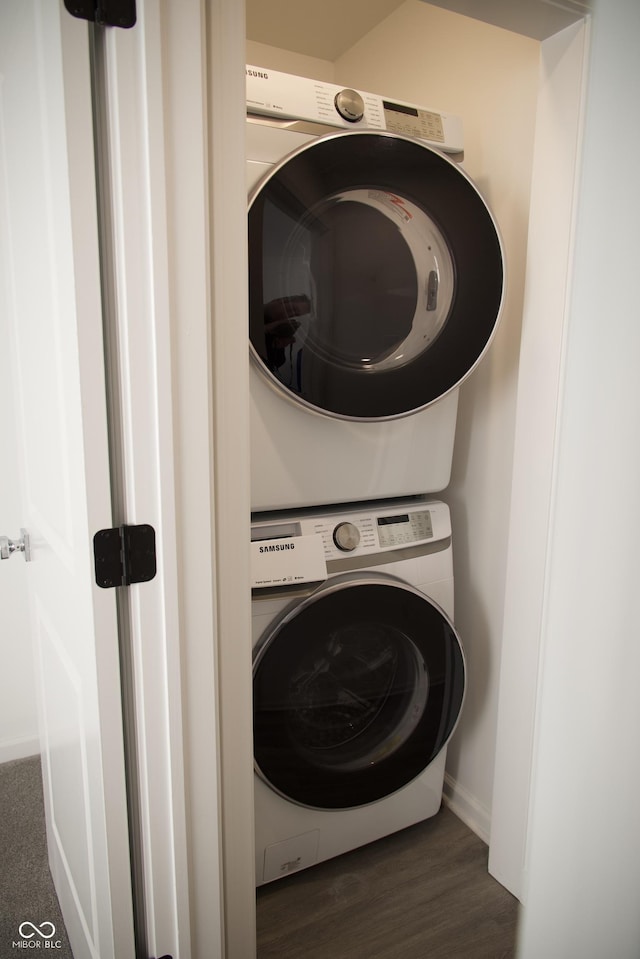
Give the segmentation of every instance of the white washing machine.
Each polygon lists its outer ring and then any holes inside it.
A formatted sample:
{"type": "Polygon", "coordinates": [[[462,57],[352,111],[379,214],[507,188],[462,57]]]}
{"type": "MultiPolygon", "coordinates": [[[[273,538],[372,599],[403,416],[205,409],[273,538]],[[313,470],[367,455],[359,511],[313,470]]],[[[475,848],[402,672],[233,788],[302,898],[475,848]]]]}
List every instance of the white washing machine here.
{"type": "Polygon", "coordinates": [[[375,95],[247,66],[247,145],[251,399],[252,509],[258,511],[439,491],[449,483],[457,408],[457,387],[474,369],[491,341],[502,306],[504,285],[502,245],[494,219],[475,185],[448,153],[459,154],[463,147],[461,122],[455,117],[375,95]]]}
{"type": "Polygon", "coordinates": [[[433,816],[441,806],[446,747],[463,705],[466,666],[461,642],[452,623],[453,591],[451,532],[448,507],[444,503],[415,497],[399,500],[264,516],[252,526],[253,591],[255,816],[257,885],[270,882],[433,816]]]}

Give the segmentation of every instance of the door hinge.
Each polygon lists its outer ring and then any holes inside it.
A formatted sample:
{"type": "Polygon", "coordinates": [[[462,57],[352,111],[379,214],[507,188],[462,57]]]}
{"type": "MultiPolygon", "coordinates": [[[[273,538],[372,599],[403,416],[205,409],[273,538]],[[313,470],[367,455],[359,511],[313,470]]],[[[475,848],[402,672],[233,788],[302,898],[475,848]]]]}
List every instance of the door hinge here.
{"type": "Polygon", "coordinates": [[[147,523],[100,530],[93,536],[96,583],[103,588],[109,588],[150,581],[155,577],[157,568],[155,538],[155,530],[147,523]]]}
{"type": "Polygon", "coordinates": [[[136,7],[135,0],[64,0],[65,7],[69,13],[75,17],[93,22],[105,26],[112,26],[124,28],[132,28],[136,22],[136,7]]]}

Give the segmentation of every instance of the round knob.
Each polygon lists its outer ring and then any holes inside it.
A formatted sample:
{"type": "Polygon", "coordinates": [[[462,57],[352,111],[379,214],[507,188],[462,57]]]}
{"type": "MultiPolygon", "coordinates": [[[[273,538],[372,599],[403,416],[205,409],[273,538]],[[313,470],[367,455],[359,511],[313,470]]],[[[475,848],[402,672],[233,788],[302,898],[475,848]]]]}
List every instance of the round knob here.
{"type": "Polygon", "coordinates": [[[336,95],[334,103],[337,111],[345,120],[356,123],[363,118],[364,112],[364,103],[363,99],[359,93],[351,89],[344,89],[336,95]]]}
{"type": "Polygon", "coordinates": [[[360,539],[360,534],[358,528],[353,524],[349,522],[339,523],[334,530],[333,535],[334,542],[338,549],[345,552],[353,551],[359,545],[360,539]]]}

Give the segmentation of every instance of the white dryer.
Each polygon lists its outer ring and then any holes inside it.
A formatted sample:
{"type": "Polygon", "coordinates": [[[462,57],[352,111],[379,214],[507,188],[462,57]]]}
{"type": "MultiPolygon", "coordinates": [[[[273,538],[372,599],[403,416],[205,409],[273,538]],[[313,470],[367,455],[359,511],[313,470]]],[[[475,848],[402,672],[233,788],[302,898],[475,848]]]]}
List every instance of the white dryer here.
{"type": "Polygon", "coordinates": [[[462,708],[465,685],[465,664],[461,642],[452,623],[453,595],[451,532],[448,507],[443,503],[417,497],[391,502],[345,506],[330,513],[321,508],[262,517],[252,528],[255,587],[253,591],[255,816],[257,885],[266,883],[365,844],[434,815],[441,805],[446,747],[462,708]],[[316,550],[327,579],[319,583],[293,584],[318,574],[316,550]]]}
{"type": "Polygon", "coordinates": [[[374,95],[247,66],[247,144],[251,406],[252,510],[259,511],[439,491],[449,483],[457,408],[457,387],[476,366],[491,341],[502,305],[504,283],[502,246],[494,219],[471,179],[447,154],[462,151],[462,128],[458,118],[374,95]]]}

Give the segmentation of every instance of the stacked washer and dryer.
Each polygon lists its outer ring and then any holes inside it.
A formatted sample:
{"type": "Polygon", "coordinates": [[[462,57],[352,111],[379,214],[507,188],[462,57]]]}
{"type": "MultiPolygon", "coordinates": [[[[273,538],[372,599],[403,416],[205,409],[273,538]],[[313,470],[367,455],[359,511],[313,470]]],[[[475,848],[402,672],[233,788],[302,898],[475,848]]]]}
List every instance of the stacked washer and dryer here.
{"type": "Polygon", "coordinates": [[[464,653],[453,623],[453,577],[449,510],[432,495],[447,487],[451,471],[459,385],[475,368],[492,340],[503,302],[503,254],[498,230],[485,201],[454,157],[463,153],[462,124],[455,116],[314,80],[247,66],[247,140],[250,338],[256,868],[258,886],[433,816],[441,804],[446,746],[459,717],[465,689],[464,653]]]}

